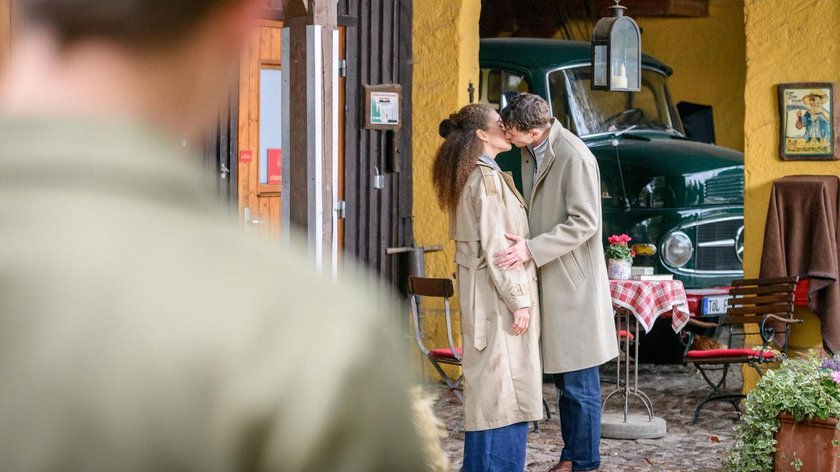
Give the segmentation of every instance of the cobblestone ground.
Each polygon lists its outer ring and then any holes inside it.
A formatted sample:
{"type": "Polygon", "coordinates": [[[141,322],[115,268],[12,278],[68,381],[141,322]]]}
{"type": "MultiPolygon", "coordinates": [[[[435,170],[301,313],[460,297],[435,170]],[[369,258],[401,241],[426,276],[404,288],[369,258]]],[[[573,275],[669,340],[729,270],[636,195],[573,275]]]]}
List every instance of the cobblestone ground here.
{"type": "MultiPolygon", "coordinates": [[[[728,449],[732,444],[737,415],[730,404],[716,401],[705,407],[697,424],[691,424],[694,408],[708,391],[708,387],[693,366],[641,364],[639,368],[639,388],[649,396],[654,406],[654,415],[664,418],[667,423],[667,435],[659,439],[624,440],[602,439],[601,446],[602,462],[600,470],[610,472],[660,471],[683,472],[694,471],[703,472],[724,471],[723,463],[728,449]]],[[[552,419],[540,423],[540,430],[529,434],[526,471],[542,472],[547,470],[558,460],[562,444],[559,432],[559,422],[556,416],[556,394],[554,384],[546,383],[543,388],[545,398],[551,406],[552,419]]],[[[445,422],[449,435],[442,443],[450,459],[452,472],[460,469],[464,437],[462,406],[455,396],[442,387],[430,386],[429,390],[440,395],[435,407],[435,414],[445,422]]],[[[615,387],[606,380],[615,378],[614,367],[602,367],[602,395],[615,387]]],[[[729,388],[741,389],[740,368],[729,374],[729,388]]],[[[618,412],[623,401],[613,396],[605,412],[618,412]]],[[[639,403],[631,403],[631,411],[641,413],[645,408],[639,403]]]]}

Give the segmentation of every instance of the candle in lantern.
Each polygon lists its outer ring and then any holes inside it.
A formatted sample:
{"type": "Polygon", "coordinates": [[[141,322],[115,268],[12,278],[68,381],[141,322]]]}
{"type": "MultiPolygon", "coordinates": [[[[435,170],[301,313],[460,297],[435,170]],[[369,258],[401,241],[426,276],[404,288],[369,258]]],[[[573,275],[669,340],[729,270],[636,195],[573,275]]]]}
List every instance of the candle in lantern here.
{"type": "Polygon", "coordinates": [[[619,70],[619,75],[612,75],[611,80],[611,89],[626,89],[628,86],[628,79],[626,73],[625,65],[622,63],[619,70]]]}

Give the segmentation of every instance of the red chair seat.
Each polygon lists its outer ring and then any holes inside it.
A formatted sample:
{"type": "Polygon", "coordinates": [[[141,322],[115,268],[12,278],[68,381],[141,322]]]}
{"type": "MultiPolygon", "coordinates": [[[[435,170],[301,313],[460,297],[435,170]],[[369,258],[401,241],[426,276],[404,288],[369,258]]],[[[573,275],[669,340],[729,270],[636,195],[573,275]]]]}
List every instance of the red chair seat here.
{"type": "Polygon", "coordinates": [[[619,330],[618,332],[618,336],[622,338],[629,338],[629,340],[634,340],[635,337],[634,334],[626,330],[619,330]]]}
{"type": "Polygon", "coordinates": [[[711,350],[690,350],[687,352],[685,357],[690,358],[696,358],[739,357],[747,356],[748,357],[760,357],[763,359],[771,359],[775,357],[774,353],[769,351],[763,352],[751,349],[713,349],[711,350]]]}
{"type": "MultiPolygon", "coordinates": [[[[430,350],[430,357],[437,359],[457,359],[453,354],[451,350],[447,348],[439,348],[430,350]]],[[[462,349],[458,348],[457,350],[458,356],[462,356],[462,349]]]]}
{"type": "Polygon", "coordinates": [[[803,278],[796,284],[794,302],[795,306],[805,307],[809,307],[808,295],[810,284],[810,278],[803,278]]]}

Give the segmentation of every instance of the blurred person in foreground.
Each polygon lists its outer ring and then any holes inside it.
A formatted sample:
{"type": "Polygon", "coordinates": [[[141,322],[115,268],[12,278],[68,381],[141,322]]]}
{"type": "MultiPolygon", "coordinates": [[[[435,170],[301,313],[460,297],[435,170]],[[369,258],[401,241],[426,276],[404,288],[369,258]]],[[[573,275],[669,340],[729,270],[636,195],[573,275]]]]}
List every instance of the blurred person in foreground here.
{"type": "Polygon", "coordinates": [[[433,180],[440,204],[450,215],[450,239],[455,240],[463,343],[463,372],[465,380],[465,440],[462,472],[522,472],[525,466],[528,422],[542,419],[542,379],[539,355],[540,322],[535,267],[533,263],[520,264],[515,270],[507,271],[488,263],[487,257],[508,247],[505,232],[528,238],[528,221],[524,201],[510,177],[503,173],[495,161],[497,154],[512,149],[498,113],[487,105],[470,104],[440,123],[440,134],[446,139],[437,152],[433,168],[433,180]]]}
{"type": "Polygon", "coordinates": [[[424,470],[416,433],[412,425],[404,366],[396,343],[401,338],[385,318],[385,305],[356,284],[334,285],[315,274],[311,263],[278,251],[221,220],[197,173],[180,154],[179,138],[197,138],[228,91],[230,72],[243,45],[258,2],[254,0],[18,0],[22,24],[14,39],[11,63],[0,86],[0,382],[0,470],[164,471],[168,470],[407,471],[424,470]]]}
{"type": "Polygon", "coordinates": [[[600,438],[601,406],[599,365],[618,356],[614,319],[602,240],[602,223],[599,168],[595,157],[582,141],[552,117],[548,103],[537,95],[525,93],[514,97],[501,113],[511,143],[521,149],[522,184],[529,210],[530,238],[515,234],[506,235],[516,244],[495,254],[493,264],[500,268],[516,270],[523,264],[535,264],[538,269],[543,320],[541,341],[543,366],[545,374],[554,374],[554,383],[558,390],[558,407],[563,445],[559,460],[548,472],[594,471],[600,467],[600,438]]]}

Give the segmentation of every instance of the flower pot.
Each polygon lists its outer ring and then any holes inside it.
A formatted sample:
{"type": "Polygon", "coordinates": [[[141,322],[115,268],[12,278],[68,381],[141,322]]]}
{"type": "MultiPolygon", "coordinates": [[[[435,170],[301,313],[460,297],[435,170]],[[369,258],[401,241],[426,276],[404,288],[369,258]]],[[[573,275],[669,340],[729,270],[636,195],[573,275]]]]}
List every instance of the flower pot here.
{"type": "Polygon", "coordinates": [[[608,261],[608,275],[609,279],[618,280],[627,280],[631,279],[631,271],[632,261],[624,259],[614,259],[610,258],[608,261]]]}
{"type": "Polygon", "coordinates": [[[795,421],[794,417],[787,413],[779,414],[780,427],[776,435],[776,451],[774,459],[774,468],[775,472],[786,471],[812,472],[825,471],[840,471],[840,458],[837,457],[840,452],[840,446],[834,446],[831,441],[840,441],[840,432],[837,428],[838,418],[830,418],[822,420],[816,418],[799,422],[795,421]]]}

